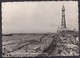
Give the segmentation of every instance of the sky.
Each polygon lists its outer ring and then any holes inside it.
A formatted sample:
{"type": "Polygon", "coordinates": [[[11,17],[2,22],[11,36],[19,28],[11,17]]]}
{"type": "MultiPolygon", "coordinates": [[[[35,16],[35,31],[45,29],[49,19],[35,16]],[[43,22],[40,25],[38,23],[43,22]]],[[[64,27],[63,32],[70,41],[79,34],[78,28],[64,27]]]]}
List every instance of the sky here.
{"type": "Polygon", "coordinates": [[[55,2],[57,1],[49,1],[45,2],[43,1],[41,2],[3,2],[2,5],[2,33],[19,33],[34,32],[32,33],[37,32],[56,32],[59,27],[61,27],[62,13],[62,8],[63,4],[65,8],[65,16],[67,28],[72,29],[78,29],[78,2],[76,1],[61,1],[63,2],[59,1],[55,2]]]}

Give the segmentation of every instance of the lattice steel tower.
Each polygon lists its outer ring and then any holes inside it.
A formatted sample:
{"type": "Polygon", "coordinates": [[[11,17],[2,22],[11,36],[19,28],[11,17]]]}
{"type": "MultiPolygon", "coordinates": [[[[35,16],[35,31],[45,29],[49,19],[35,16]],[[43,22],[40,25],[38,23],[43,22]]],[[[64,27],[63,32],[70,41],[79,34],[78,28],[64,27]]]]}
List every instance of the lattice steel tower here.
{"type": "Polygon", "coordinates": [[[63,4],[62,9],[62,17],[61,28],[66,28],[66,24],[65,17],[65,8],[63,4]]]}

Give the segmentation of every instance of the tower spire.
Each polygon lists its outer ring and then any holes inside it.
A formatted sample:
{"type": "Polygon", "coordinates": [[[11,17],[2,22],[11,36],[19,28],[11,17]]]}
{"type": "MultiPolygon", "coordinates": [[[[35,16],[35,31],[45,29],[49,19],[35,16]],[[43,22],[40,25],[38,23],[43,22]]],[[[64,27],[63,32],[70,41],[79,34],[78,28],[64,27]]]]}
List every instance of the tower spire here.
{"type": "Polygon", "coordinates": [[[65,8],[63,4],[62,9],[62,17],[61,28],[66,28],[65,16],[65,8]]]}

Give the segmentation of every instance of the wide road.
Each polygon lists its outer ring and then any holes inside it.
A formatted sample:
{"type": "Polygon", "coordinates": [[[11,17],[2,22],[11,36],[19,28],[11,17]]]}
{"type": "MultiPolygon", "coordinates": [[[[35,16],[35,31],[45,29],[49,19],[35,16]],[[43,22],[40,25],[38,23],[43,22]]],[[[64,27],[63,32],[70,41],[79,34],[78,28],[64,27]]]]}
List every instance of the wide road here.
{"type": "Polygon", "coordinates": [[[44,50],[43,51],[42,53],[47,53],[48,55],[49,57],[49,55],[54,56],[56,56],[56,54],[58,51],[57,43],[57,39],[60,39],[58,37],[54,36],[53,35],[53,39],[49,46],[44,50]]]}

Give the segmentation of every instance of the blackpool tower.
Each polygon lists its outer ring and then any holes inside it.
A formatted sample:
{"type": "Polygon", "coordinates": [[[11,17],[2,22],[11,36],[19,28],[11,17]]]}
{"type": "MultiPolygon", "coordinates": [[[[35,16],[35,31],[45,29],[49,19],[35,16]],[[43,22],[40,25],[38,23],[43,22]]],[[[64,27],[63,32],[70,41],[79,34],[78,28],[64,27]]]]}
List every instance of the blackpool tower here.
{"type": "Polygon", "coordinates": [[[66,28],[66,24],[65,17],[65,8],[63,4],[62,9],[62,16],[61,27],[62,29],[66,28]]]}

